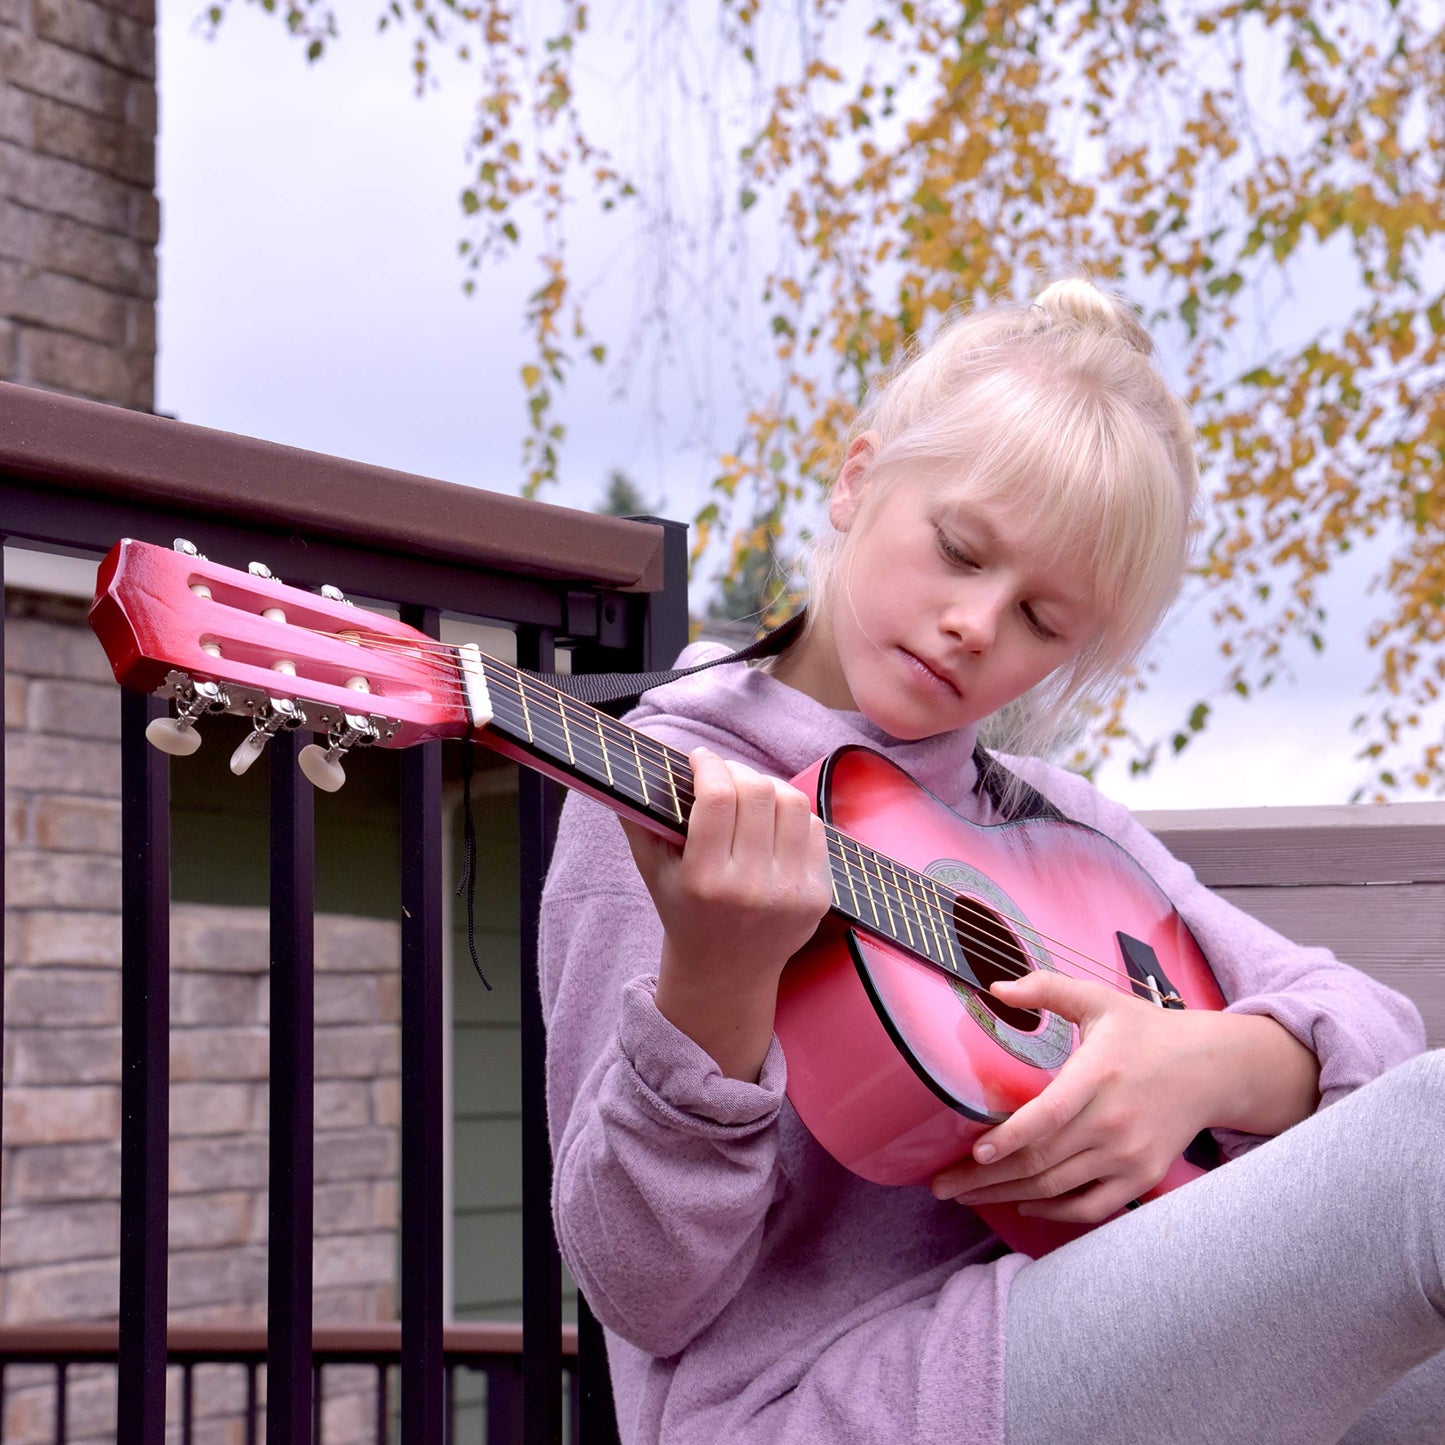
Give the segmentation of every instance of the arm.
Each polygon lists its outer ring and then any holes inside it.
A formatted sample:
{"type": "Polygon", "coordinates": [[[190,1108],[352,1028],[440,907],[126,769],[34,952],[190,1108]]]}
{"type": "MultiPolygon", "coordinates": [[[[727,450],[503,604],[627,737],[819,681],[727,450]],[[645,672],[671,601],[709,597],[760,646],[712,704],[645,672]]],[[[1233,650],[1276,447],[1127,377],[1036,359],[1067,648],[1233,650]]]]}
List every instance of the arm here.
{"type": "MultiPolygon", "coordinates": [[[[717,1317],[744,1282],[756,1259],[768,1210],[784,1187],[777,1166],[777,1117],[783,1094],[783,1062],[768,1020],[761,1055],[738,1069],[749,1078],[731,1078],[708,1051],[658,1011],[653,977],[665,952],[663,928],[628,852],[618,820],[591,803],[569,798],[545,899],[541,965],[548,1033],[548,1102],[555,1160],[554,1211],[563,1254],[605,1324],[654,1356],[674,1355],[717,1317]]],[[[709,939],[724,942],[723,963],[749,952],[742,932],[714,928],[709,939]]]]}

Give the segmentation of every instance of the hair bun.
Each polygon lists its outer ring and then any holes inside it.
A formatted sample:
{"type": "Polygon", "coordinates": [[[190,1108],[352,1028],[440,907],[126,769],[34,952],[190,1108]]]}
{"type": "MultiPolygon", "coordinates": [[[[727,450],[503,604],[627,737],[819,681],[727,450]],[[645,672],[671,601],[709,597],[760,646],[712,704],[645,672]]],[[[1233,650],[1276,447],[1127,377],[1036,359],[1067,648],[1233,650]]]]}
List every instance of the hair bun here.
{"type": "Polygon", "coordinates": [[[1154,349],[1152,339],[1138,319],[1132,306],[1124,298],[1103,290],[1085,277],[1072,277],[1053,282],[1040,293],[1035,303],[1041,309],[1053,316],[1066,317],[1081,325],[1118,337],[1144,356],[1152,356],[1154,349]]]}

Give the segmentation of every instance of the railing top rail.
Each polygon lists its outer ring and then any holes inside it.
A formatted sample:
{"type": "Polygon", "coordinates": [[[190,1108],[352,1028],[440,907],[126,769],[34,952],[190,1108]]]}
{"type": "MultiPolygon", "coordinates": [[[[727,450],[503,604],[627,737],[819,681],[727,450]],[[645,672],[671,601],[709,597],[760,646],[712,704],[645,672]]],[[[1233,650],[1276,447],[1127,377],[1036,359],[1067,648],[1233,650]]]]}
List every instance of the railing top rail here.
{"type": "Polygon", "coordinates": [[[1300,884],[1427,883],[1445,881],[1445,801],[1370,805],[1268,807],[1139,812],[1135,816],[1172,850],[1191,864],[1202,881],[1211,886],[1300,884]]]}
{"type": "MultiPolygon", "coordinates": [[[[116,1323],[64,1324],[0,1325],[0,1360],[6,1363],[56,1361],[79,1362],[115,1362],[118,1353],[119,1327],[116,1323]]],[[[167,1331],[167,1353],[174,1363],[264,1358],[268,1344],[265,1326],[171,1324],[167,1331]]],[[[337,1363],[400,1358],[400,1325],[394,1322],[317,1326],[313,1331],[313,1354],[318,1361],[337,1363]]],[[[471,1322],[450,1323],[443,1328],[443,1353],[448,1356],[467,1357],[483,1355],[521,1356],[523,1345],[522,1326],[516,1322],[471,1322]]],[[[577,1350],[577,1327],[564,1324],[562,1332],[562,1355],[575,1358],[577,1350]]]]}
{"type": "Polygon", "coordinates": [[[429,557],[505,573],[554,578],[588,577],[605,587],[650,593],[662,588],[664,532],[660,527],[603,516],[334,457],[8,383],[0,383],[0,474],[98,498],[116,498],[372,548],[385,553],[429,557]]]}

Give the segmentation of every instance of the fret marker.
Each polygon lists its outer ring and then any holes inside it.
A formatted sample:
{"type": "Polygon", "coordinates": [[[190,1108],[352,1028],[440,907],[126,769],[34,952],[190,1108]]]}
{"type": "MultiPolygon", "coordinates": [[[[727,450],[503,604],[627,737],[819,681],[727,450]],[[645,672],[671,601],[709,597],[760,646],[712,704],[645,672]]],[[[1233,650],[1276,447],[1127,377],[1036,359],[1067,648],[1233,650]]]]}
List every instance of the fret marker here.
{"type": "Polygon", "coordinates": [[[490,723],[494,715],[485,676],[480,648],[476,643],[466,643],[457,648],[459,667],[466,697],[469,717],[473,727],[480,728],[490,723]]]}

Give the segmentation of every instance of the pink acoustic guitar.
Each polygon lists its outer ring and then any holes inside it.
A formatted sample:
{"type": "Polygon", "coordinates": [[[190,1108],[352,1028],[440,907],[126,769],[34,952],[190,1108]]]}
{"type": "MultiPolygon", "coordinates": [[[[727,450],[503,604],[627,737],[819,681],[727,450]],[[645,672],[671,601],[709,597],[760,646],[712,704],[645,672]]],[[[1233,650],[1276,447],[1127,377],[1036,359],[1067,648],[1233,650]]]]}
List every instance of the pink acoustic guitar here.
{"type": "MultiPolygon", "coordinates": [[[[879,1184],[920,1184],[967,1151],[979,1134],[1041,1091],[1077,1044],[1075,1028],[1061,1016],[1009,1009],[986,992],[989,982],[1039,967],[1100,979],[1166,1007],[1224,1007],[1220,991],[1187,927],[1157,886],[1128,854],[1087,826],[1048,819],[981,827],[962,820],[883,757],[854,746],[828,756],[795,780],[828,826],[834,912],[784,973],[776,1026],[788,1060],[789,1099],[818,1143],[850,1170],[879,1184]]],[[[222,710],[250,718],[254,728],[232,758],[233,771],[245,771],[277,731],[306,726],[328,740],[301,750],[301,769],[321,789],[340,787],[342,754],[358,746],[404,747],[436,738],[469,737],[673,838],[685,835],[692,797],[686,756],[469,645],[447,646],[402,623],[355,608],[329,588],[323,596],[282,585],[257,563],[246,573],[209,562],[183,543],[175,551],[124,539],[101,564],[90,619],[120,684],[174,698],[179,716],[152,721],[147,735],[168,753],[194,751],[199,717],[222,710]]],[[[1022,1216],[1006,1205],[983,1212],[1010,1246],[1037,1256],[1084,1231],[1022,1216]]],[[[1182,1157],[1152,1194],[1176,1187],[1201,1171],[1182,1157]]]]}

